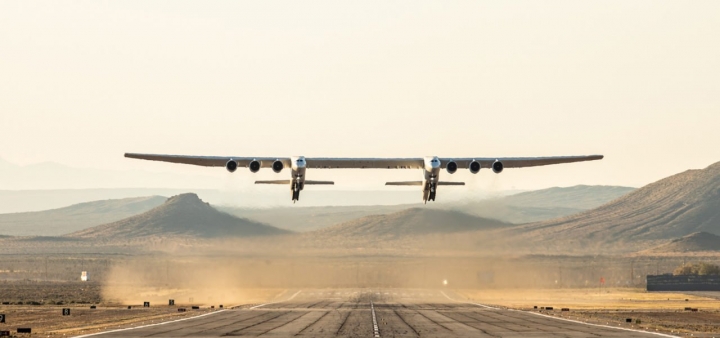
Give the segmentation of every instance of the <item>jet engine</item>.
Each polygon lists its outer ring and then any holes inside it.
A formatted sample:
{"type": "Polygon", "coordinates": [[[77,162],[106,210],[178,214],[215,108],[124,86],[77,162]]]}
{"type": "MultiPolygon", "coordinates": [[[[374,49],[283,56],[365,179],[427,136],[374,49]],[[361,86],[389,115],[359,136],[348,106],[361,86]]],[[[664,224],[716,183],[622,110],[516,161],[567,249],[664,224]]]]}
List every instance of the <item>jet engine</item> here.
{"type": "Polygon", "coordinates": [[[260,162],[256,160],[254,160],[250,162],[248,167],[252,173],[255,173],[259,171],[261,166],[260,162]]]}
{"type": "Polygon", "coordinates": [[[447,162],[446,169],[449,174],[453,174],[457,171],[458,167],[457,163],[453,161],[447,162]]]}
{"type": "Polygon", "coordinates": [[[226,164],[226,169],[231,173],[235,172],[238,166],[237,162],[236,161],[231,159],[226,164]]]}
{"type": "Polygon", "coordinates": [[[481,167],[481,164],[478,162],[474,160],[470,163],[469,168],[469,169],[472,174],[476,174],[480,171],[481,167]]]}
{"type": "Polygon", "coordinates": [[[496,160],[492,165],[492,169],[494,173],[498,174],[502,172],[504,168],[504,167],[503,163],[498,160],[496,160]]]}
{"type": "Polygon", "coordinates": [[[282,162],[283,161],[277,160],[273,162],[272,167],[272,168],[275,173],[279,173],[283,170],[284,166],[282,162]]]}

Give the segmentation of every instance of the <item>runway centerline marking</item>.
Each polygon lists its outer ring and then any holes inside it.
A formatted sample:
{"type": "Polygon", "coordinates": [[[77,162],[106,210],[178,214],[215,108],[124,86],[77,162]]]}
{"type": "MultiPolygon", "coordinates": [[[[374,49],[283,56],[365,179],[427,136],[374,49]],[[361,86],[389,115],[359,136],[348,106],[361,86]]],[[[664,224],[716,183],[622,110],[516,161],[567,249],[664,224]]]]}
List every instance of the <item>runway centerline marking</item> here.
{"type": "MultiPolygon", "coordinates": [[[[583,322],[564,318],[557,317],[539,313],[528,311],[519,310],[511,309],[506,309],[509,311],[525,313],[539,316],[562,321],[570,322],[583,325],[605,328],[627,331],[639,333],[643,333],[662,337],[677,338],[681,337],[667,334],[660,333],[641,330],[619,327],[615,327],[607,325],[596,324],[583,322]]],[[[451,298],[442,291],[440,291],[445,297],[452,301],[474,305],[490,309],[498,310],[502,310],[502,309],[480,304],[469,302],[458,301],[451,298]]]]}
{"type": "Polygon", "coordinates": [[[376,315],[373,302],[371,300],[371,306],[372,318],[373,322],[374,336],[375,338],[379,338],[380,337],[379,332],[378,323],[377,325],[376,315]]]}

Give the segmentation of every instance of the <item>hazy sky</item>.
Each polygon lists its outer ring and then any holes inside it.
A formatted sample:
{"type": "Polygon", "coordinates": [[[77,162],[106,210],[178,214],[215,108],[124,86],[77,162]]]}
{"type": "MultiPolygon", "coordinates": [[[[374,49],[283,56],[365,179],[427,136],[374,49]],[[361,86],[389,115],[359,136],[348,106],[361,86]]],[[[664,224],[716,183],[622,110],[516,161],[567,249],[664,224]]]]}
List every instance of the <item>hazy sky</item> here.
{"type": "MultiPolygon", "coordinates": [[[[531,189],[558,185],[607,184],[639,186],[690,168],[701,168],[720,160],[720,1],[214,1],[4,1],[0,2],[0,158],[19,164],[52,161],[78,167],[194,173],[224,177],[224,171],[124,159],[123,152],[141,152],[210,155],[389,157],[398,156],[520,156],[605,154],[605,161],[510,171],[496,177],[486,172],[472,178],[505,188],[531,189]]],[[[418,179],[420,172],[334,172],[309,173],[311,179],[329,178],[355,186],[376,185],[386,179],[418,179]]],[[[452,176],[456,180],[471,179],[465,173],[452,176]]],[[[250,173],[241,170],[238,174],[250,181],[250,173]]]]}

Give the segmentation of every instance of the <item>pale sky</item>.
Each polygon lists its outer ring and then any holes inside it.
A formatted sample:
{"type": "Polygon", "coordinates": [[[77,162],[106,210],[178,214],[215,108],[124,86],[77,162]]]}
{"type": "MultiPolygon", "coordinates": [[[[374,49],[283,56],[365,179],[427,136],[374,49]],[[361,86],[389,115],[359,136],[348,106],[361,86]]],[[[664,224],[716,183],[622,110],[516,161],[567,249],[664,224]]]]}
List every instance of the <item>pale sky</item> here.
{"type": "MultiPolygon", "coordinates": [[[[207,155],[264,156],[414,157],[428,155],[494,157],[605,154],[605,161],[508,171],[498,176],[485,172],[471,178],[466,172],[452,176],[453,180],[483,181],[483,186],[523,189],[590,184],[640,186],[689,168],[702,168],[720,160],[720,1],[142,1],[0,1],[0,158],[20,165],[51,161],[74,167],[215,175],[222,181],[227,174],[222,168],[211,169],[124,159],[123,152],[207,155]]],[[[339,172],[308,172],[309,179],[333,179],[347,187],[373,186],[387,179],[407,180],[420,177],[420,172],[355,171],[339,172]]],[[[277,177],[272,172],[254,176],[242,169],[236,172],[249,185],[254,178],[277,177]]]]}

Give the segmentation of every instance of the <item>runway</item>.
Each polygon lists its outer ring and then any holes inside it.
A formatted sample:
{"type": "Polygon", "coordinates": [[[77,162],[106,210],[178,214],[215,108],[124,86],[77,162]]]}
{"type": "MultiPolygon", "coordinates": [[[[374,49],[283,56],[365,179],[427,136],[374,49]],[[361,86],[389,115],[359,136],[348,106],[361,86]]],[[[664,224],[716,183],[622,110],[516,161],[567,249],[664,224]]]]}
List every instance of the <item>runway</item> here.
{"type": "Polygon", "coordinates": [[[455,301],[442,291],[402,290],[305,290],[287,293],[286,300],[245,309],[231,309],[196,318],[163,324],[92,335],[99,338],[122,337],[230,337],[234,336],[261,337],[520,337],[524,338],[547,337],[659,337],[653,334],[596,326],[550,318],[527,312],[499,309],[455,301]]]}

